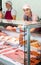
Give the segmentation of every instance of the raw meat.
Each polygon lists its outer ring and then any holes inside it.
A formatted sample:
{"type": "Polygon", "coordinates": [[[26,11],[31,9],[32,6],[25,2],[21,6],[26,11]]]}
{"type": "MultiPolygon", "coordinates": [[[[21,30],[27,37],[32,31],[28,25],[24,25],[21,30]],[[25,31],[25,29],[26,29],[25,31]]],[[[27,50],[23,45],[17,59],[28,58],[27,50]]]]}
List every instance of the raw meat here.
{"type": "Polygon", "coordinates": [[[6,29],[12,31],[12,26],[7,26],[6,29]]]}
{"type": "Polygon", "coordinates": [[[40,55],[39,53],[35,51],[31,51],[30,54],[36,56],[36,57],[40,55]]]}
{"type": "Polygon", "coordinates": [[[3,36],[1,35],[5,36],[8,35],[2,32],[0,32],[0,36],[3,36]]]}
{"type": "Polygon", "coordinates": [[[31,64],[32,65],[32,64],[35,65],[39,63],[41,61],[35,58],[31,58],[31,64]]]}
{"type": "Polygon", "coordinates": [[[22,50],[17,50],[16,52],[12,52],[7,54],[3,54],[6,56],[12,59],[13,60],[21,63],[24,64],[24,52],[20,51],[22,50]]]}

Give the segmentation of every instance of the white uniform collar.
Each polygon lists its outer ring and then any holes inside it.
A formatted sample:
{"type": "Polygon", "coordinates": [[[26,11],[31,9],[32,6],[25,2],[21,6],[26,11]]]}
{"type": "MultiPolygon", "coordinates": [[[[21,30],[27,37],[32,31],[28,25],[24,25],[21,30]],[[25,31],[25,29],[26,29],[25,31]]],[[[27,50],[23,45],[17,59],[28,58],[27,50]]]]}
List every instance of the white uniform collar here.
{"type": "Polygon", "coordinates": [[[7,11],[10,11],[13,9],[11,8],[8,10],[7,8],[7,11]]]}

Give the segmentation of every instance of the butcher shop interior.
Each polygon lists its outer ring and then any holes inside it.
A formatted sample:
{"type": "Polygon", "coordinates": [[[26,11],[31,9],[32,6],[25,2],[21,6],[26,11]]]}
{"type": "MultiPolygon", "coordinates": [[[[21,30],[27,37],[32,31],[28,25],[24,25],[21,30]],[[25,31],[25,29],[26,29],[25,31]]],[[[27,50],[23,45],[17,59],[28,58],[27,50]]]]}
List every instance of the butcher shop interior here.
{"type": "Polygon", "coordinates": [[[40,8],[41,4],[41,0],[40,1],[38,0],[33,0],[35,1],[31,0],[16,0],[18,1],[14,0],[10,1],[12,0],[0,0],[0,65],[41,65],[41,6],[40,8]]]}

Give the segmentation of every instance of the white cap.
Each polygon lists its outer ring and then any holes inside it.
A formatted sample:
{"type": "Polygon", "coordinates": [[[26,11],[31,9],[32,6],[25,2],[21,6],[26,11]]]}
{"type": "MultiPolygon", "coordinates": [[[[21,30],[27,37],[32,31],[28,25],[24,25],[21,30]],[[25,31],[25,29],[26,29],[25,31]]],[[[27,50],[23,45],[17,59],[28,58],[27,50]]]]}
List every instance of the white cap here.
{"type": "Polygon", "coordinates": [[[23,9],[31,9],[31,7],[30,6],[26,4],[26,5],[23,6],[23,9]]]}
{"type": "Polygon", "coordinates": [[[12,6],[12,2],[10,1],[5,2],[9,4],[12,6]]]}

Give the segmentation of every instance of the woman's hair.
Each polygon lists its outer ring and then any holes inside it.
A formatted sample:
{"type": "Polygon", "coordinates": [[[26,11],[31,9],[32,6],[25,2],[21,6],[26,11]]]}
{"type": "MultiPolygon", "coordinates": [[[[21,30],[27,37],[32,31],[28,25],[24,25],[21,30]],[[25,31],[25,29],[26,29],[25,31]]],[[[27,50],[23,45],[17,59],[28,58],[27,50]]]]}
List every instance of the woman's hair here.
{"type": "Polygon", "coordinates": [[[0,11],[2,11],[2,8],[0,8],[0,11]]]}
{"type": "Polygon", "coordinates": [[[32,15],[32,11],[30,9],[31,17],[32,15]]]}

